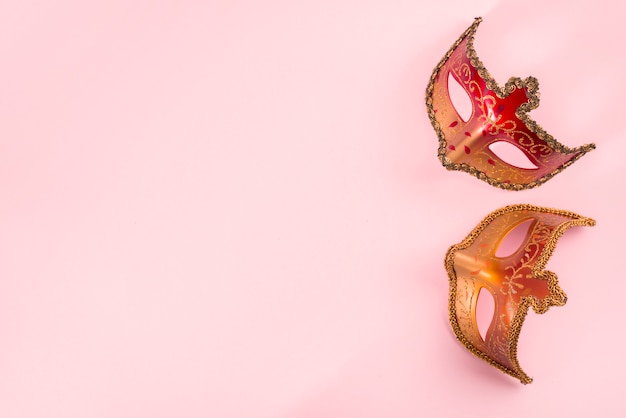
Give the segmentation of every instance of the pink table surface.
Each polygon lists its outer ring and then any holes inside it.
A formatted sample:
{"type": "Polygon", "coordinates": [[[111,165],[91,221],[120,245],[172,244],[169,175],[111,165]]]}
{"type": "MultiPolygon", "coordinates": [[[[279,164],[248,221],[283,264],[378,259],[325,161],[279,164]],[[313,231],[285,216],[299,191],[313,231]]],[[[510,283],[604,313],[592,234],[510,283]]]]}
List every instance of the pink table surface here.
{"type": "Polygon", "coordinates": [[[503,417],[625,416],[624,279],[625,198],[624,49],[623,1],[323,1],[21,1],[0,2],[0,418],[198,417],[233,418],[503,417]],[[527,319],[520,339],[520,363],[536,381],[526,387],[469,354],[455,339],[447,318],[448,279],[443,266],[444,253],[492,210],[515,202],[567,209],[597,219],[597,227],[567,231],[548,265],[570,298],[566,305],[527,319]],[[500,84],[512,76],[537,76],[543,103],[531,115],[562,143],[573,147],[594,141],[598,148],[538,189],[519,192],[500,191],[462,172],[447,172],[436,159],[437,139],[425,112],[424,91],[433,67],[476,15],[485,18],[475,39],[479,56],[500,84]]]}

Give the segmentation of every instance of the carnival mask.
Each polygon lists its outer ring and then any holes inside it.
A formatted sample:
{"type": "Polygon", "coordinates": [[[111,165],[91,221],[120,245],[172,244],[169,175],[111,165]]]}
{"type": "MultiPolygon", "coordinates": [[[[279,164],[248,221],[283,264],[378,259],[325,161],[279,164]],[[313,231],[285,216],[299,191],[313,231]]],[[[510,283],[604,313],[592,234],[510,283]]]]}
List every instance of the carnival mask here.
{"type": "Polygon", "coordinates": [[[472,353],[525,384],[533,381],[520,367],[517,357],[517,347],[520,330],[530,306],[537,313],[544,313],[552,306],[563,306],[566,301],[566,296],[559,286],[556,274],[543,269],[555,248],[558,239],[565,230],[574,226],[593,226],[595,221],[570,212],[521,204],[504,207],[490,214],[460,243],[449,248],[445,260],[450,284],[449,307],[450,320],[456,336],[472,353]],[[480,334],[476,317],[477,301],[481,289],[488,291],[494,298],[494,313],[484,339],[480,334]],[[497,256],[498,249],[505,237],[522,224],[529,225],[521,245],[508,256],[497,256]]]}
{"type": "Polygon", "coordinates": [[[540,185],[570,165],[595,147],[592,143],[576,148],[569,148],[559,143],[527,115],[529,111],[539,106],[538,80],[533,77],[522,79],[516,77],[510,78],[503,89],[496,83],[478,58],[473,46],[474,35],[481,19],[477,18],[453,45],[433,71],[426,93],[426,102],[430,120],[439,138],[438,157],[447,169],[465,171],[494,186],[505,189],[516,190],[532,188],[540,185]],[[464,121],[452,102],[450,94],[449,77],[459,84],[471,100],[471,115],[464,121]],[[520,167],[506,162],[494,152],[494,143],[508,143],[521,151],[531,164],[527,167],[520,167]]]}

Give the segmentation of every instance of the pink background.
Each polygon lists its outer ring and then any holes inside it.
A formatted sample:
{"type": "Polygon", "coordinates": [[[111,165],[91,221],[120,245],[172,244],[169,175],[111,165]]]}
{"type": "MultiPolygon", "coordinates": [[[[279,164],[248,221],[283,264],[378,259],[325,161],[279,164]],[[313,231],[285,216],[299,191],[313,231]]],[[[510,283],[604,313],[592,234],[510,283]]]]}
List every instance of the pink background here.
{"type": "Polygon", "coordinates": [[[622,2],[514,1],[235,1],[15,1],[0,2],[0,418],[182,417],[257,418],[499,416],[624,416],[624,275],[623,271],[624,209],[624,41],[622,2]],[[527,319],[520,342],[520,362],[536,382],[526,387],[470,355],[455,339],[447,319],[447,278],[442,261],[448,246],[460,241],[488,212],[511,203],[528,203],[570,210],[597,219],[598,226],[567,231],[549,263],[569,297],[567,305],[527,319]],[[436,159],[437,139],[425,112],[424,91],[433,67],[476,15],[485,17],[476,38],[477,53],[500,84],[512,76],[537,76],[543,104],[531,115],[562,143],[573,147],[594,141],[598,148],[537,190],[506,193],[461,172],[447,172],[436,159]]]}

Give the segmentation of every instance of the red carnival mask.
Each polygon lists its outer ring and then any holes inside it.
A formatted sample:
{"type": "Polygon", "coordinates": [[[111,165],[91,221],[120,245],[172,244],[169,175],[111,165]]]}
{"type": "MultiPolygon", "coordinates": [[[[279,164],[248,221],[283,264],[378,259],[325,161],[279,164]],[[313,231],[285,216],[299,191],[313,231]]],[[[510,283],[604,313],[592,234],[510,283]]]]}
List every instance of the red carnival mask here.
{"type": "Polygon", "coordinates": [[[516,77],[510,78],[503,88],[497,85],[478,58],[473,46],[473,38],[481,19],[477,18],[454,44],[434,70],[426,91],[426,102],[430,120],[439,138],[439,157],[443,165],[449,170],[463,170],[494,186],[505,189],[518,190],[537,187],[596,147],[592,144],[571,149],[559,143],[528,116],[527,112],[539,106],[538,80],[533,77],[522,79],[516,77]],[[496,155],[490,148],[492,144],[503,141],[513,145],[525,155],[535,168],[522,168],[509,164],[496,155]],[[467,121],[463,120],[451,102],[448,82],[449,75],[469,94],[472,104],[471,115],[467,121]]]}

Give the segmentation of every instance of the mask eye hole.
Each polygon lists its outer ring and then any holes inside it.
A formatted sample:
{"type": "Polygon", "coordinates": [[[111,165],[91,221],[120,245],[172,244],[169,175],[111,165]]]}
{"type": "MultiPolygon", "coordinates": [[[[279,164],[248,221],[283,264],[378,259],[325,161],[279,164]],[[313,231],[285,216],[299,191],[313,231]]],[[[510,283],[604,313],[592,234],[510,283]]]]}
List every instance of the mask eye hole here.
{"type": "Polygon", "coordinates": [[[495,302],[492,293],[483,287],[479,292],[476,304],[476,320],[478,331],[484,342],[486,339],[486,334],[493,320],[495,309],[495,302]]]}
{"type": "Polygon", "coordinates": [[[488,146],[489,150],[492,152],[503,161],[508,164],[515,167],[525,169],[537,169],[538,167],[526,156],[524,152],[514,145],[505,141],[497,141],[488,146]]]}
{"type": "Polygon", "coordinates": [[[518,250],[525,241],[531,225],[533,223],[533,219],[528,219],[517,225],[507,233],[500,243],[495,253],[495,256],[502,258],[510,256],[518,250]]]}
{"type": "Polygon", "coordinates": [[[466,122],[470,119],[473,109],[472,100],[466,91],[454,77],[450,71],[448,74],[448,94],[454,108],[461,119],[466,122]]]}

